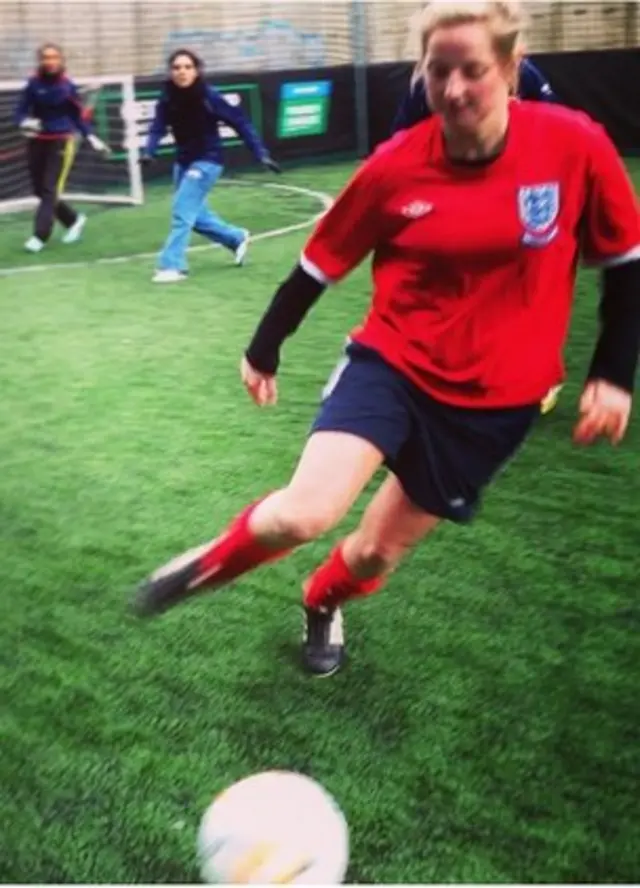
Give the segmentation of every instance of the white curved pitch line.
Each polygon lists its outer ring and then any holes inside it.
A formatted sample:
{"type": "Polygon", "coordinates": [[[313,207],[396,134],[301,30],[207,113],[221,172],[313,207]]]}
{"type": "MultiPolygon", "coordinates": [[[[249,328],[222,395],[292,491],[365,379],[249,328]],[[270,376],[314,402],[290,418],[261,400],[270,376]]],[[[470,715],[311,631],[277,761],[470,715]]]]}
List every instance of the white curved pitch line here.
{"type": "MultiPolygon", "coordinates": [[[[271,188],[298,194],[315,199],[322,205],[322,210],[307,220],[287,226],[262,232],[251,236],[251,243],[285,235],[299,231],[314,225],[333,204],[333,198],[325,193],[297,186],[275,183],[235,182],[222,180],[219,184],[232,185],[230,184],[254,185],[258,184],[262,187],[271,188]]],[[[67,262],[0,268],[0,277],[4,277],[27,273],[51,271],[65,269],[86,268],[103,265],[120,264],[132,261],[156,258],[158,251],[155,251],[73,262],[67,262]]],[[[221,244],[209,243],[189,248],[189,252],[193,252],[218,248],[221,244]]]]}

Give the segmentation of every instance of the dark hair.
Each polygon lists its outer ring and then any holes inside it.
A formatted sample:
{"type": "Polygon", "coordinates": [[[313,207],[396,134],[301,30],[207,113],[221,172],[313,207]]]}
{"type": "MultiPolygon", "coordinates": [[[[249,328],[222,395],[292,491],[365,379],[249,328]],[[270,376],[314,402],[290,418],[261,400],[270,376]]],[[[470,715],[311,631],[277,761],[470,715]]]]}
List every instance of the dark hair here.
{"type": "Polygon", "coordinates": [[[204,64],[201,58],[192,50],[185,48],[181,48],[172,52],[168,59],[168,67],[170,68],[179,56],[186,56],[192,61],[199,75],[204,71],[204,64]]]}

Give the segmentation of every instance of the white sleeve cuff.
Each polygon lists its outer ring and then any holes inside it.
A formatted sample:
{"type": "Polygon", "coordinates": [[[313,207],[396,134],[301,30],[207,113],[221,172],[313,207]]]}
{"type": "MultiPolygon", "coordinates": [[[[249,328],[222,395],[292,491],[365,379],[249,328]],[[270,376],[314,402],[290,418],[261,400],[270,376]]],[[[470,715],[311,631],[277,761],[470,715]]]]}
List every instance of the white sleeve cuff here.
{"type": "Polygon", "coordinates": [[[304,272],[311,277],[318,283],[324,286],[330,286],[333,282],[324,273],[321,269],[307,258],[303,252],[300,258],[300,265],[304,272]]]}
{"type": "Polygon", "coordinates": [[[624,254],[603,259],[597,259],[589,263],[589,266],[602,269],[610,268],[622,265],[640,259],[640,243],[624,254]]]}

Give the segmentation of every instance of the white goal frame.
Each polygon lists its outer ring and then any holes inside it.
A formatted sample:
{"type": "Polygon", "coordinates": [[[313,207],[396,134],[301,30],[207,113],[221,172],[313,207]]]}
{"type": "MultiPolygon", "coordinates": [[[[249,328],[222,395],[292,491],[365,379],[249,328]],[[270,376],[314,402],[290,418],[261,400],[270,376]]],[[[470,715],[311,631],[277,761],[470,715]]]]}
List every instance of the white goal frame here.
{"type": "MultiPolygon", "coordinates": [[[[127,206],[138,206],[144,204],[144,189],[142,173],[139,161],[140,156],[136,134],[136,103],[135,82],[133,74],[115,74],[92,77],[72,78],[78,87],[91,89],[119,85],[122,89],[122,103],[121,112],[125,133],[123,145],[127,153],[126,163],[129,180],[129,193],[120,195],[98,194],[85,192],[65,191],[61,197],[72,202],[127,206]]],[[[37,198],[29,195],[22,198],[12,198],[0,201],[0,214],[5,214],[30,210],[37,205],[37,198]]],[[[0,92],[20,92],[24,87],[27,78],[20,80],[0,80],[0,92]]]]}

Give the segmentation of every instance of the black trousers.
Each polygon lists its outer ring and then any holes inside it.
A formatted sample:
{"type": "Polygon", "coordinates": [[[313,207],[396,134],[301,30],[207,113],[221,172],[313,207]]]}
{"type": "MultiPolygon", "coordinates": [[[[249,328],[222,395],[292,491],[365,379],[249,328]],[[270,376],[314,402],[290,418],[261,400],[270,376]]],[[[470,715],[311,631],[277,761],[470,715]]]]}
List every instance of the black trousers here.
{"type": "Polygon", "coordinates": [[[73,161],[75,147],[73,139],[41,139],[33,138],[28,143],[27,150],[28,164],[33,192],[39,200],[34,222],[34,234],[45,243],[51,235],[55,218],[65,227],[69,228],[75,223],[78,217],[74,209],[58,198],[64,187],[73,161]]]}

